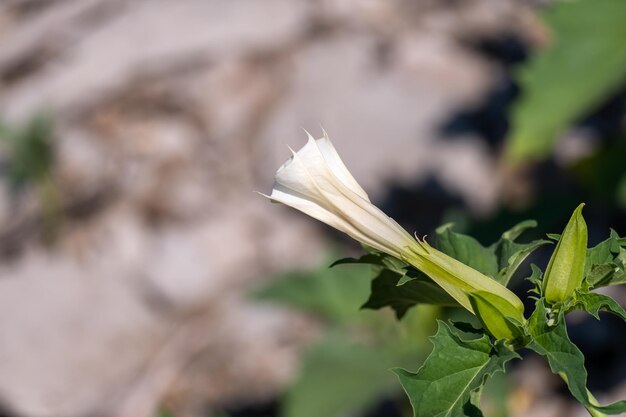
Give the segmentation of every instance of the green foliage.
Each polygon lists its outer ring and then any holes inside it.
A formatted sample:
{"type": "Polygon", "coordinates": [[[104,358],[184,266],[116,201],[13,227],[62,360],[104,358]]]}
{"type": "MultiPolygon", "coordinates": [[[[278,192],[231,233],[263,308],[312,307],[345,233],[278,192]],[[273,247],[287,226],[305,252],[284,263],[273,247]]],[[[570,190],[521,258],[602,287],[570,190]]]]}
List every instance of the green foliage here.
{"type": "Polygon", "coordinates": [[[517,237],[527,229],[536,227],[537,223],[533,220],[528,220],[518,224],[508,231],[503,233],[501,239],[492,246],[493,249],[498,259],[499,267],[499,272],[496,279],[504,285],[507,285],[524,260],[539,247],[552,242],[545,240],[537,240],[527,243],[520,243],[516,242],[517,237]]]}
{"type": "MultiPolygon", "coordinates": [[[[457,322],[450,326],[440,321],[432,341],[434,348],[416,374],[399,368],[394,369],[412,404],[415,417],[429,416],[468,417],[482,416],[480,399],[485,383],[494,373],[505,370],[505,366],[511,359],[518,358],[517,350],[526,347],[545,357],[554,373],[560,375],[567,384],[573,396],[596,417],[626,412],[626,400],[603,406],[598,403],[586,388],[587,374],[582,353],[569,339],[564,316],[573,310],[584,310],[599,320],[601,310],[626,320],[626,310],[609,296],[593,292],[597,287],[624,283],[626,240],[612,230],[608,239],[591,248],[586,247],[586,229],[580,205],[562,235],[550,234],[550,238],[558,242],[545,275],[536,265],[531,265],[532,298],[536,300],[535,309],[528,320],[507,300],[492,292],[476,290],[468,293],[473,311],[482,327],[477,329],[466,323],[457,322]],[[554,283],[567,288],[568,294],[556,299],[544,296],[554,283]]],[[[262,291],[262,298],[275,300],[324,317],[333,325],[331,330],[306,356],[302,375],[287,395],[285,410],[287,417],[335,416],[364,409],[378,398],[394,390],[387,367],[412,363],[424,353],[423,338],[432,319],[427,306],[460,306],[447,292],[414,266],[367,247],[367,253],[359,258],[348,258],[337,261],[333,265],[352,264],[350,268],[324,268],[312,274],[315,278],[294,274],[262,291]],[[370,312],[359,319],[355,313],[359,306],[368,309],[392,308],[399,320],[389,327],[383,316],[370,312]],[[368,274],[374,276],[371,281],[364,279],[368,274]]],[[[503,233],[498,241],[486,247],[469,236],[455,233],[449,224],[437,229],[436,246],[444,253],[505,285],[525,258],[536,248],[549,242],[544,239],[522,244],[516,241],[524,231],[537,225],[535,221],[525,221],[503,233]]]]}
{"type": "Polygon", "coordinates": [[[394,391],[394,379],[392,374],[386,371],[398,360],[384,348],[369,346],[350,341],[340,335],[331,335],[313,346],[304,358],[300,378],[291,386],[283,407],[283,415],[290,417],[307,417],[334,416],[350,411],[361,411],[372,405],[385,394],[394,391]]]}
{"type": "Polygon", "coordinates": [[[369,319],[359,323],[346,323],[342,326],[331,330],[305,353],[299,378],[290,386],[285,398],[282,415],[286,417],[307,417],[351,415],[365,410],[384,397],[395,396],[399,390],[395,377],[388,369],[394,365],[411,363],[416,357],[420,358],[425,351],[426,336],[432,331],[432,323],[437,312],[430,307],[422,306],[410,312],[401,322],[393,322],[382,320],[379,314],[368,315],[369,319]]]}
{"type": "Polygon", "coordinates": [[[367,297],[369,286],[367,278],[369,271],[367,267],[361,266],[340,271],[333,268],[328,268],[326,265],[320,266],[318,270],[290,272],[269,285],[256,292],[255,297],[260,300],[273,301],[310,313],[318,315],[333,323],[339,323],[361,318],[358,311],[359,307],[367,297]]]}
{"type": "Polygon", "coordinates": [[[408,309],[418,304],[427,304],[443,306],[458,306],[457,302],[434,282],[422,273],[413,278],[409,278],[402,283],[398,282],[402,278],[399,274],[387,269],[381,268],[376,277],[372,280],[371,293],[369,298],[362,307],[372,309],[378,309],[389,306],[395,311],[397,318],[402,318],[406,313],[408,309]]]}
{"type": "Polygon", "coordinates": [[[578,292],[575,298],[568,309],[570,311],[576,309],[581,309],[587,312],[597,319],[599,320],[599,311],[605,311],[611,313],[621,318],[626,321],[626,311],[612,298],[606,295],[590,292],[578,292]]]}
{"type": "Polygon", "coordinates": [[[12,127],[5,125],[0,126],[0,137],[6,146],[9,155],[8,168],[9,179],[15,188],[30,182],[39,182],[50,174],[54,159],[52,144],[53,121],[51,117],[45,114],[37,114],[24,126],[12,127]]]}
{"type": "Polygon", "coordinates": [[[520,357],[501,343],[492,343],[486,333],[477,339],[466,340],[461,337],[460,333],[439,320],[437,333],[431,338],[434,348],[422,367],[415,374],[399,368],[394,370],[411,401],[415,417],[447,416],[452,417],[471,417],[482,416],[479,406],[480,394],[483,385],[489,376],[499,371],[504,371],[504,365],[512,359],[520,357]]]}
{"type": "Polygon", "coordinates": [[[55,162],[53,144],[53,120],[50,115],[42,113],[36,115],[23,126],[10,126],[0,123],[0,139],[7,157],[7,179],[13,190],[17,191],[27,186],[33,186],[36,190],[41,204],[43,237],[49,242],[55,238],[62,221],[62,200],[57,186],[53,179],[52,170],[55,162]]]}
{"type": "Polygon", "coordinates": [[[609,238],[592,248],[587,249],[585,265],[585,280],[588,285],[593,288],[598,288],[611,285],[621,284],[626,282],[626,240],[622,238],[613,230],[611,230],[609,238]]]}
{"type": "Polygon", "coordinates": [[[386,307],[391,307],[399,319],[405,315],[408,309],[418,304],[427,304],[443,306],[458,306],[457,302],[432,280],[427,276],[406,263],[386,254],[370,248],[365,248],[370,252],[359,258],[345,258],[334,262],[331,266],[355,264],[364,264],[371,265],[374,277],[371,283],[371,291],[370,296],[361,308],[374,309],[380,309],[386,307]]]}
{"type": "Polygon", "coordinates": [[[622,41],[626,38],[626,3],[622,0],[580,0],[556,2],[543,16],[550,33],[550,46],[539,53],[520,69],[518,78],[523,93],[512,110],[511,118],[512,128],[509,139],[508,156],[515,161],[545,157],[551,150],[558,135],[565,127],[597,106],[626,81],[626,49],[622,41]]]}
{"type": "MultiPolygon", "coordinates": [[[[567,384],[573,396],[586,407],[607,414],[618,414],[626,412],[626,401],[617,402],[607,406],[599,406],[592,400],[586,387],[587,373],[584,364],[584,357],[582,353],[571,341],[568,336],[563,312],[553,312],[546,308],[544,303],[541,299],[537,304],[536,308],[529,321],[529,330],[532,340],[528,347],[546,358],[553,373],[561,375],[567,384]],[[547,317],[552,314],[556,317],[547,317]]],[[[592,303],[593,308],[597,316],[597,305],[592,303]]]]}
{"type": "MultiPolygon", "coordinates": [[[[480,338],[468,341],[462,338],[456,330],[477,334],[471,328],[457,323],[454,330],[442,324],[433,341],[436,348],[416,374],[400,370],[396,371],[414,407],[415,416],[480,416],[479,399],[483,384],[493,369],[502,369],[516,349],[527,347],[544,356],[554,372],[562,376],[576,399],[588,409],[594,417],[625,412],[624,401],[601,407],[586,389],[587,375],[582,354],[568,339],[564,315],[573,310],[585,310],[598,319],[600,311],[606,311],[626,319],[626,311],[610,297],[589,291],[600,286],[624,283],[624,266],[626,241],[613,230],[608,239],[594,247],[587,249],[586,227],[580,205],[575,211],[563,234],[549,234],[550,238],[558,242],[545,276],[537,266],[531,264],[532,274],[528,279],[535,285],[533,298],[537,301],[536,308],[529,321],[517,317],[510,311],[510,303],[503,302],[494,293],[477,291],[469,294],[473,310],[483,327],[479,334],[480,338]],[[567,291],[557,297],[545,298],[545,293],[556,289],[567,291]]],[[[526,229],[537,226],[535,221],[526,221],[503,233],[498,241],[489,246],[484,246],[472,237],[455,233],[449,224],[438,228],[436,246],[445,253],[506,285],[525,258],[536,248],[549,242],[544,239],[522,244],[516,241],[526,229]]],[[[439,297],[430,300],[431,295],[438,287],[409,265],[384,259],[388,256],[380,254],[374,257],[371,252],[362,258],[342,262],[374,264],[375,274],[370,299],[365,306],[376,308],[391,306],[400,318],[411,306],[421,303],[444,305],[439,297]]]]}
{"type": "Polygon", "coordinates": [[[387,370],[393,365],[408,363],[424,351],[426,335],[431,331],[431,324],[436,311],[431,307],[423,306],[406,315],[401,322],[391,322],[377,312],[358,312],[369,291],[369,268],[360,264],[350,268],[328,268],[326,263],[317,270],[289,273],[254,294],[257,300],[271,301],[322,317],[330,324],[328,332],[305,353],[299,378],[289,388],[285,397],[282,413],[285,417],[317,417],[321,415],[330,417],[361,412],[381,398],[399,391],[394,375],[387,370]]]}
{"type": "Polygon", "coordinates": [[[436,248],[484,274],[496,279],[499,269],[498,260],[493,250],[483,246],[473,237],[453,232],[452,230],[453,224],[447,224],[439,227],[436,231],[436,248]]]}
{"type": "Polygon", "coordinates": [[[387,254],[364,246],[364,248],[368,253],[358,258],[345,258],[337,260],[330,265],[331,268],[338,265],[351,264],[364,264],[382,267],[397,273],[403,276],[408,273],[410,266],[406,263],[387,254]]]}

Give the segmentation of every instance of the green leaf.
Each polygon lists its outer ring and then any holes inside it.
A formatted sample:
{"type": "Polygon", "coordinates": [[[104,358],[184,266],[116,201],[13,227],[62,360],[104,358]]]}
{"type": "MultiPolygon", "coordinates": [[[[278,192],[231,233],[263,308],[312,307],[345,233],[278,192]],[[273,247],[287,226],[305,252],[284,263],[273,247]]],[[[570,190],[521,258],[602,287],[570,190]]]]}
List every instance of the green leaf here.
{"type": "Polygon", "coordinates": [[[492,250],[481,245],[477,240],[470,236],[453,232],[452,229],[453,224],[449,223],[436,229],[437,240],[435,245],[439,250],[465,264],[492,278],[496,276],[498,272],[498,264],[497,259],[492,250]]]}
{"type": "Polygon", "coordinates": [[[626,311],[612,298],[607,295],[589,292],[578,292],[570,309],[581,309],[586,311],[598,320],[599,318],[599,311],[604,311],[609,312],[621,318],[626,321],[626,311]]]}
{"type": "Polygon", "coordinates": [[[253,294],[256,299],[277,303],[322,316],[328,320],[336,323],[359,318],[363,314],[358,310],[369,291],[369,268],[360,266],[343,270],[329,269],[326,265],[322,265],[317,270],[292,272],[284,275],[253,294]]]}
{"type": "Polygon", "coordinates": [[[455,328],[459,330],[464,333],[481,336],[484,335],[484,329],[475,327],[470,323],[452,320],[449,320],[449,323],[455,328]]]}
{"type": "MultiPolygon", "coordinates": [[[[529,243],[518,243],[514,241],[517,236],[511,238],[505,233],[500,240],[493,246],[499,260],[499,272],[497,280],[504,285],[507,285],[524,260],[533,252],[540,247],[552,242],[545,240],[536,240],[529,243]]],[[[522,222],[528,227],[536,227],[536,222],[522,222]]]]}
{"type": "Polygon", "coordinates": [[[411,279],[399,285],[399,280],[404,277],[388,269],[381,269],[376,277],[372,280],[370,297],[361,308],[378,309],[389,306],[395,311],[397,318],[402,318],[406,313],[408,309],[418,304],[430,304],[444,306],[458,306],[458,303],[439,286],[423,274],[419,273],[419,276],[411,279]]]}
{"type": "Polygon", "coordinates": [[[375,309],[390,307],[395,311],[397,319],[402,319],[408,309],[418,304],[430,304],[442,306],[458,306],[457,302],[438,285],[424,274],[404,262],[384,253],[368,248],[368,253],[358,258],[345,258],[334,262],[331,266],[350,264],[367,264],[372,265],[375,276],[371,283],[371,292],[369,298],[360,308],[375,309]]]}
{"type": "Polygon", "coordinates": [[[437,333],[431,338],[434,348],[422,367],[415,373],[397,368],[393,370],[397,375],[412,404],[415,417],[468,417],[483,416],[478,407],[480,390],[489,376],[499,371],[504,371],[504,365],[513,358],[520,358],[517,354],[507,348],[501,343],[492,344],[486,334],[477,339],[463,340],[458,333],[440,320],[437,333]]]}
{"type": "Polygon", "coordinates": [[[375,314],[365,314],[373,319],[363,323],[349,322],[344,326],[327,331],[325,335],[306,351],[302,359],[302,366],[294,383],[290,384],[283,402],[282,415],[286,417],[335,417],[351,415],[361,415],[372,405],[385,398],[397,397],[401,389],[394,374],[389,372],[389,368],[400,364],[404,366],[426,357],[428,345],[426,336],[434,331],[435,318],[438,314],[438,309],[428,306],[422,306],[412,311],[401,321],[391,320],[387,317],[375,314]]]}
{"type": "Polygon", "coordinates": [[[372,250],[370,252],[358,258],[344,258],[333,262],[330,266],[331,268],[339,265],[354,264],[365,264],[383,267],[402,275],[406,274],[409,267],[407,263],[383,252],[372,250]]]}
{"type": "Polygon", "coordinates": [[[401,276],[396,285],[399,286],[401,286],[415,279],[415,278],[410,276],[407,274],[401,276]]]}
{"type": "Polygon", "coordinates": [[[588,273],[592,265],[599,264],[604,264],[613,262],[615,254],[619,253],[620,246],[619,243],[619,236],[615,231],[611,229],[609,238],[594,247],[587,250],[586,257],[585,273],[588,273]]]}
{"type": "Polygon", "coordinates": [[[320,315],[328,319],[334,325],[325,328],[326,334],[305,353],[301,371],[294,384],[289,387],[283,405],[283,415],[290,417],[334,417],[359,414],[379,399],[397,395],[400,388],[394,375],[388,371],[388,367],[411,363],[415,358],[425,357],[426,335],[431,332],[438,309],[426,306],[414,309],[401,321],[391,320],[385,315],[359,311],[359,307],[369,292],[369,268],[364,266],[336,269],[328,269],[325,265],[316,270],[287,274],[283,279],[258,292],[256,296],[263,300],[275,302],[320,315]]]}
{"type": "Polygon", "coordinates": [[[556,242],[557,242],[560,240],[561,236],[561,234],[555,233],[547,233],[546,236],[550,239],[556,242]]]}
{"type": "Polygon", "coordinates": [[[622,0],[581,0],[555,2],[544,15],[545,21],[551,32],[549,47],[535,55],[520,71],[518,79],[523,93],[512,109],[511,122],[512,126],[507,155],[513,161],[542,158],[549,154],[558,136],[566,126],[597,106],[626,81],[626,49],[623,42],[626,37],[626,3],[622,0]]]}
{"type": "Polygon", "coordinates": [[[499,272],[496,280],[504,285],[507,285],[524,260],[539,247],[551,243],[546,240],[537,240],[527,243],[519,243],[515,240],[527,230],[537,226],[536,220],[527,220],[519,223],[507,231],[503,233],[500,240],[491,246],[498,259],[499,272]]]}
{"type": "Polygon", "coordinates": [[[590,287],[595,288],[599,288],[604,286],[621,284],[626,282],[626,251],[622,246],[622,238],[613,230],[611,230],[609,238],[594,247],[587,249],[585,265],[585,280],[590,287]]]}
{"type": "Polygon", "coordinates": [[[571,341],[568,336],[563,311],[558,314],[556,318],[548,318],[547,316],[550,311],[546,308],[544,302],[540,300],[529,320],[529,331],[533,340],[526,346],[547,359],[553,373],[561,375],[566,382],[572,395],[582,404],[586,407],[595,409],[606,414],[618,414],[626,411],[626,401],[621,401],[605,406],[598,406],[591,403],[586,387],[587,377],[587,372],[584,365],[584,357],[581,351],[571,341]]]}
{"type": "Polygon", "coordinates": [[[384,349],[367,346],[350,342],[338,336],[331,336],[324,339],[305,354],[300,376],[288,390],[283,407],[283,415],[290,417],[317,417],[324,416],[333,417],[361,411],[374,404],[385,392],[393,392],[395,382],[392,374],[387,370],[397,359],[392,359],[384,349]]]}
{"type": "Polygon", "coordinates": [[[531,264],[531,275],[525,279],[533,284],[533,288],[527,292],[535,294],[537,296],[531,296],[531,298],[537,299],[542,296],[542,283],[543,273],[539,267],[535,264],[531,264]]]}
{"type": "Polygon", "coordinates": [[[537,227],[537,222],[534,220],[526,220],[520,222],[502,234],[501,238],[513,241],[515,240],[525,232],[530,229],[537,227]]]}

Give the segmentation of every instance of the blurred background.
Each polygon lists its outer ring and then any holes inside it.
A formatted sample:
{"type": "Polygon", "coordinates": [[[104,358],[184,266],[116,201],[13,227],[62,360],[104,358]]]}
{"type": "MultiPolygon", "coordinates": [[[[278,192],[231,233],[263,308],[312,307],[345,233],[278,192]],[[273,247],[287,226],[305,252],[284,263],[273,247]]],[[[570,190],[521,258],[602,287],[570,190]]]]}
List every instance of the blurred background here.
{"type": "MultiPolygon", "coordinates": [[[[574,207],[584,200],[591,246],[606,238],[610,227],[626,235],[626,4],[623,0],[567,1],[495,0],[1,0],[0,5],[0,415],[6,417],[408,417],[411,410],[389,367],[418,368],[429,351],[435,318],[458,314],[420,305],[398,323],[390,311],[358,310],[369,295],[370,271],[354,266],[327,269],[332,260],[360,252],[357,244],[301,214],[269,202],[252,191],[270,192],[275,169],[306,140],[302,127],[319,136],[323,125],[351,171],[377,204],[409,230],[424,236],[446,221],[488,245],[521,219],[535,218],[540,224],[527,238],[561,232],[574,207]]],[[[484,402],[487,416],[561,417],[586,415],[540,359],[528,353],[510,372],[489,384],[484,402]]],[[[626,324],[605,315],[601,322],[572,314],[569,333],[587,357],[591,388],[602,402],[626,398],[626,324]]],[[[544,267],[552,249],[544,247],[530,260],[544,267]]],[[[626,288],[611,287],[611,295],[626,306],[626,288]]],[[[513,289],[523,297],[528,287],[519,276],[513,289]]]]}

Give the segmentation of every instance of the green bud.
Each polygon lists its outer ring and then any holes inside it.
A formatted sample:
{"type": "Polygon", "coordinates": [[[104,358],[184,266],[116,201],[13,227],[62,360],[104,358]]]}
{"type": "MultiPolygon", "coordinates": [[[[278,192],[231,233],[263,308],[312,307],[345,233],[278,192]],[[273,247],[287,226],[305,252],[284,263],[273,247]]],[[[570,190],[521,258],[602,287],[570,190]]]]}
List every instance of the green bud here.
{"type": "Polygon", "coordinates": [[[544,296],[549,303],[563,302],[567,299],[581,286],[584,274],[585,262],[587,247],[587,227],[582,214],[583,203],[578,206],[574,211],[558,242],[547,267],[543,283],[543,290],[544,296]]]}

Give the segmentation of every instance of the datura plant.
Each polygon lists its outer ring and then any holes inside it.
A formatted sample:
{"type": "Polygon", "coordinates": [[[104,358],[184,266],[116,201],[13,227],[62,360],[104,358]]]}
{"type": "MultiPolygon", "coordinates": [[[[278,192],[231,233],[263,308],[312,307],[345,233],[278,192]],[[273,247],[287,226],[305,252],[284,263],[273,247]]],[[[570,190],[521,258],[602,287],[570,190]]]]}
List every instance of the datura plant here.
{"type": "Polygon", "coordinates": [[[400,320],[408,309],[418,304],[461,307],[477,317],[483,328],[460,322],[438,322],[438,330],[432,338],[433,351],[416,373],[394,369],[411,402],[415,417],[450,416],[481,416],[480,399],[483,386],[489,377],[497,372],[504,372],[508,361],[521,358],[516,351],[524,348],[532,350],[545,357],[554,373],[562,377],[574,397],[594,416],[614,415],[626,412],[626,400],[602,406],[586,388],[587,373],[582,352],[569,340],[564,316],[575,310],[584,310],[598,319],[600,310],[612,313],[626,320],[626,311],[610,297],[593,291],[601,287],[626,283],[626,239],[611,231],[609,238],[592,248],[587,248],[587,228],[582,214],[583,204],[577,207],[562,234],[528,243],[517,242],[517,238],[526,230],[537,226],[535,221],[525,221],[503,233],[498,241],[486,247],[471,237],[454,232],[450,223],[439,227],[433,244],[412,235],[374,205],[343,163],[325,132],[322,138],[316,140],[310,135],[306,144],[278,169],[270,199],[294,208],[343,232],[363,244],[366,253],[362,257],[337,260],[333,265],[356,263],[370,264],[374,273],[370,297],[362,307],[376,309],[390,306],[400,320]],[[531,298],[534,302],[534,311],[525,316],[523,302],[506,286],[522,263],[536,248],[557,241],[545,274],[536,266],[531,264],[532,273],[528,279],[533,285],[531,298]]]}

